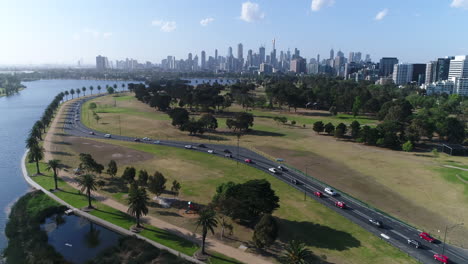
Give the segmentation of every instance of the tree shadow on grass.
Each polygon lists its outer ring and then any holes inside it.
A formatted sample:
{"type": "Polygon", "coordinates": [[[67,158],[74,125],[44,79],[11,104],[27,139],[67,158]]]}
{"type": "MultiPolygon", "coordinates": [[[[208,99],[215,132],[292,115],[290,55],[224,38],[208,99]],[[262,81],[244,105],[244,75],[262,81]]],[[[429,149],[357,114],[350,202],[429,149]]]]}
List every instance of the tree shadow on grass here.
{"type": "Polygon", "coordinates": [[[73,155],[67,152],[61,151],[51,151],[50,153],[54,155],[63,156],[73,156],[73,155]]]}
{"type": "Polygon", "coordinates": [[[215,262],[215,260],[218,260],[223,262],[224,263],[242,264],[243,263],[235,260],[225,258],[218,256],[213,255],[208,252],[207,251],[207,255],[211,258],[209,259],[213,262],[215,262]]]}
{"type": "Polygon", "coordinates": [[[73,145],[69,142],[61,141],[51,141],[52,144],[65,145],[73,145]]]}
{"type": "Polygon", "coordinates": [[[116,213],[103,210],[95,208],[94,210],[106,214],[111,215],[119,219],[125,220],[128,221],[135,221],[134,218],[129,215],[122,212],[120,212],[116,213]]]}
{"type": "Polygon", "coordinates": [[[118,193],[122,192],[126,193],[128,192],[128,188],[127,184],[123,182],[120,178],[111,178],[108,180],[108,184],[107,184],[102,188],[100,188],[104,191],[111,193],[118,193]]]}
{"type": "Polygon", "coordinates": [[[63,133],[53,133],[53,135],[65,137],[66,136],[71,136],[69,134],[63,133]]]}
{"type": "MultiPolygon", "coordinates": [[[[220,141],[224,141],[228,140],[227,138],[220,136],[214,135],[210,135],[206,134],[200,135],[199,136],[198,134],[194,136],[200,139],[209,140],[220,141]]],[[[215,132],[210,132],[213,133],[215,132]]]]}
{"type": "MultiPolygon", "coordinates": [[[[178,244],[181,247],[188,248],[192,248],[197,247],[200,242],[193,233],[191,234],[187,234],[183,233],[178,230],[174,229],[171,229],[159,230],[151,226],[146,225],[145,227],[144,225],[144,230],[151,232],[151,236],[152,235],[159,239],[171,241],[178,244]]],[[[208,242],[206,242],[207,247],[208,246],[208,242]]]]}
{"type": "Polygon", "coordinates": [[[349,233],[333,229],[329,227],[314,223],[302,221],[302,222],[286,220],[287,219],[279,219],[280,231],[279,237],[280,241],[287,243],[292,240],[297,240],[301,241],[307,245],[319,248],[342,251],[361,246],[361,242],[354,237],[349,233]]]}
{"type": "Polygon", "coordinates": [[[158,214],[164,216],[183,217],[177,213],[168,211],[158,211],[158,214]]]}
{"type": "Polygon", "coordinates": [[[247,133],[251,135],[262,136],[280,137],[284,137],[286,135],[282,133],[280,133],[267,131],[257,130],[251,130],[251,131],[247,133]]]}

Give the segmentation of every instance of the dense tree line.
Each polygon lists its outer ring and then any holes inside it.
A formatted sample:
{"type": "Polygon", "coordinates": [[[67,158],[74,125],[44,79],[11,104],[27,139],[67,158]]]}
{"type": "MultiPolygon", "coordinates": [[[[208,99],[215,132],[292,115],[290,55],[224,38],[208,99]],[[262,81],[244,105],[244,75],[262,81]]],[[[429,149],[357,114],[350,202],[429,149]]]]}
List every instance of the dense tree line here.
{"type": "Polygon", "coordinates": [[[0,88],[4,88],[0,90],[0,95],[3,95],[8,96],[18,92],[21,88],[24,88],[24,85],[21,84],[21,79],[16,75],[8,75],[0,74],[0,88]]]}

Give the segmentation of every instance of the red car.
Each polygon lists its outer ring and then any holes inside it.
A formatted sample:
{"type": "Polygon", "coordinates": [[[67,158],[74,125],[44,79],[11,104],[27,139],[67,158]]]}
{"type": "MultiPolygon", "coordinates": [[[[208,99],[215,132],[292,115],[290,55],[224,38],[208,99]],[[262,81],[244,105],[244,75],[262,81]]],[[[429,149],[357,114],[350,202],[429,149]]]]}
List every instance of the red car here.
{"type": "Polygon", "coordinates": [[[338,208],[345,209],[346,208],[346,204],[345,203],[340,201],[336,201],[335,204],[335,206],[340,207],[338,208]]]}
{"type": "Polygon", "coordinates": [[[440,254],[434,254],[434,260],[436,260],[442,263],[449,263],[449,258],[447,256],[440,254]]]}
{"type": "Polygon", "coordinates": [[[245,159],[244,161],[247,163],[252,163],[252,160],[250,159],[245,159]]]}
{"type": "Polygon", "coordinates": [[[419,234],[419,237],[431,243],[432,243],[436,240],[435,239],[431,237],[428,233],[424,232],[423,232],[419,234]]]}
{"type": "Polygon", "coordinates": [[[323,197],[323,193],[322,193],[318,191],[314,192],[314,194],[315,196],[320,198],[323,197]]]}

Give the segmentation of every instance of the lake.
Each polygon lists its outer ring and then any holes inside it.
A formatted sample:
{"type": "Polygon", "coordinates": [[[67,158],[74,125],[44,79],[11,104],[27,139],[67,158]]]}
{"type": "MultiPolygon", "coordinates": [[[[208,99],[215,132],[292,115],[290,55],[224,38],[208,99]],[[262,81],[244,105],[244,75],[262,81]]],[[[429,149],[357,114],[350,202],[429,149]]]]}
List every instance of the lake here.
{"type": "Polygon", "coordinates": [[[84,86],[88,88],[85,94],[89,94],[89,86],[94,86],[94,93],[98,93],[96,87],[99,85],[104,88],[106,84],[110,85],[117,84],[120,89],[122,83],[129,83],[127,82],[112,81],[76,80],[38,80],[40,81],[26,82],[23,83],[27,88],[14,95],[7,97],[0,97],[0,187],[0,205],[3,210],[0,211],[0,249],[6,248],[7,240],[4,233],[4,230],[7,219],[7,215],[12,204],[21,196],[28,191],[29,187],[23,178],[20,165],[21,159],[24,154],[25,148],[25,140],[31,127],[42,115],[44,110],[47,106],[59,92],[72,89],[80,88],[84,86]]]}
{"type": "Polygon", "coordinates": [[[78,264],[84,263],[98,255],[103,250],[116,245],[121,235],[99,225],[95,224],[84,218],[72,215],[68,216],[64,215],[55,215],[46,219],[45,223],[41,225],[41,229],[46,231],[48,238],[48,243],[54,247],[56,251],[60,253],[67,261],[78,264]]]}

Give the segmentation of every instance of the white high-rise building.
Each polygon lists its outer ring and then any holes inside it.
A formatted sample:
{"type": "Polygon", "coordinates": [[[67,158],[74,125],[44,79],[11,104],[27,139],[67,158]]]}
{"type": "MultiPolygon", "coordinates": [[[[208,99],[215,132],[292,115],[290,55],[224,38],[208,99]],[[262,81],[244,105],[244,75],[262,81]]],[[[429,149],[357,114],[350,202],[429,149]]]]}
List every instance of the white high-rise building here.
{"type": "Polygon", "coordinates": [[[468,96],[468,78],[454,78],[455,80],[455,93],[464,96],[468,96]]]}
{"type": "Polygon", "coordinates": [[[413,70],[413,65],[411,64],[406,63],[402,63],[400,64],[396,64],[394,65],[393,76],[393,80],[396,85],[404,85],[410,82],[411,82],[412,78],[413,70]]]}
{"type": "Polygon", "coordinates": [[[468,55],[463,55],[461,56],[455,56],[455,59],[451,60],[450,63],[449,73],[448,77],[449,79],[456,78],[468,78],[468,55]]]}

